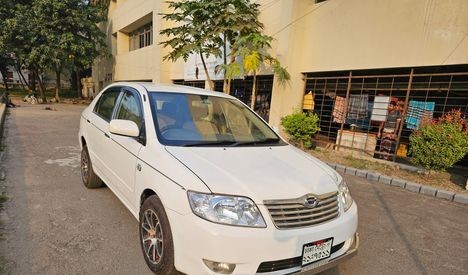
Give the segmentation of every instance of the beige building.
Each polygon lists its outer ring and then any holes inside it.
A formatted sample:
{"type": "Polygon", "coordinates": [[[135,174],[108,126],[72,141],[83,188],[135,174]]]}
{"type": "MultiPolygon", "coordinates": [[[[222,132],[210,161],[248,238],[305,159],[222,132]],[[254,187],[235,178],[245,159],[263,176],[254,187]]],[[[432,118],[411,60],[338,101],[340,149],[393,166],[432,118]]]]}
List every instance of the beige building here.
{"type": "MultiPolygon", "coordinates": [[[[337,132],[349,129],[348,122],[336,119],[334,111],[336,100],[341,96],[347,99],[354,94],[360,94],[369,98],[369,103],[373,103],[376,95],[398,97],[398,102],[402,103],[402,112],[408,112],[411,102],[422,96],[415,91],[427,89],[424,102],[433,97],[436,107],[432,109],[434,116],[440,115],[451,107],[458,108],[467,114],[468,95],[468,1],[463,0],[259,0],[262,21],[265,26],[265,32],[274,37],[272,52],[288,69],[293,78],[286,87],[279,86],[265,71],[260,99],[266,102],[263,106],[269,108],[266,117],[272,125],[279,126],[281,117],[301,108],[304,94],[310,92],[315,98],[315,111],[321,118],[321,126],[325,143],[342,142],[337,132]],[[443,92],[433,95],[428,92],[438,90],[443,92]],[[452,98],[456,103],[449,105],[452,98]]],[[[158,35],[160,30],[168,27],[168,23],[161,19],[160,12],[168,12],[167,4],[158,0],[111,0],[108,23],[105,29],[113,59],[95,64],[93,76],[97,90],[114,81],[147,81],[204,86],[203,71],[200,66],[200,79],[196,79],[193,73],[199,62],[195,57],[186,62],[163,62],[162,57],[169,51],[158,44],[163,38],[158,35]]],[[[248,101],[248,88],[239,79],[234,90],[239,90],[241,99],[248,101]]],[[[400,137],[409,136],[406,128],[398,130],[397,147],[392,151],[400,150],[400,137]]],[[[365,131],[366,140],[377,134],[377,124],[371,122],[372,130],[365,131]]],[[[213,59],[209,61],[212,67],[218,62],[213,59]]]]}

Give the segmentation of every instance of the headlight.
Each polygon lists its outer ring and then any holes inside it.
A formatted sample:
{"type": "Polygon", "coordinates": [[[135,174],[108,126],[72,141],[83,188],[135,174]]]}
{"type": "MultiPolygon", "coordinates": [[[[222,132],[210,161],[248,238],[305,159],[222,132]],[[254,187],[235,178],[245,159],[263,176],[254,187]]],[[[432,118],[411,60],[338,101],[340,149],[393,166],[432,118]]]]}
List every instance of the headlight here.
{"type": "Polygon", "coordinates": [[[353,200],[351,196],[350,191],[345,181],[343,180],[342,180],[338,187],[339,191],[339,196],[344,208],[344,211],[347,211],[351,206],[353,202],[353,200]]]}
{"type": "Polygon", "coordinates": [[[202,218],[215,223],[240,226],[253,227],[266,227],[265,222],[260,212],[254,202],[248,198],[231,196],[199,193],[188,191],[188,196],[190,205],[194,214],[202,218]]]}

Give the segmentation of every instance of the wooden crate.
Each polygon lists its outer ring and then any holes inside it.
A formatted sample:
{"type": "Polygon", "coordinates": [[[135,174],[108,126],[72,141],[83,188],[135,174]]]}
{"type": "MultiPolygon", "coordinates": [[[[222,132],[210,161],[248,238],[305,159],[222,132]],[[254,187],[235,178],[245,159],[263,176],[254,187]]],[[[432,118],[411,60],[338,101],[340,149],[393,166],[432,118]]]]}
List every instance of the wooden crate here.
{"type": "MultiPolygon", "coordinates": [[[[341,135],[341,130],[338,130],[338,135],[336,141],[337,146],[341,137],[341,146],[339,149],[339,151],[349,152],[355,154],[372,157],[376,148],[377,142],[377,138],[376,134],[364,133],[346,130],[343,130],[343,134],[341,135]]],[[[338,146],[335,147],[338,149],[338,146]]]]}

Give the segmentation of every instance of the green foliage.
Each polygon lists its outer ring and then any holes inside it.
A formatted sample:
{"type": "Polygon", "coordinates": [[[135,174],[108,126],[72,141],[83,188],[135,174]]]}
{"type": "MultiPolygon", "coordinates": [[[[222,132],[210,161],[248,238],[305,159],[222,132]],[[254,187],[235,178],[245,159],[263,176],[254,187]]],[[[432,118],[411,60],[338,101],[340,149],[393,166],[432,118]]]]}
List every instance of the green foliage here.
{"type": "Polygon", "coordinates": [[[256,76],[259,70],[264,66],[271,68],[277,79],[281,85],[285,85],[290,79],[290,75],[286,68],[282,67],[279,60],[269,54],[268,51],[271,47],[271,42],[273,37],[263,34],[260,32],[254,32],[238,37],[233,46],[236,50],[233,54],[237,54],[243,62],[244,74],[252,74],[254,79],[252,88],[251,107],[254,108],[256,99],[256,76]]]}
{"type": "Polygon", "coordinates": [[[2,204],[8,200],[8,197],[5,195],[0,195],[0,208],[2,204]]]}
{"type": "Polygon", "coordinates": [[[0,48],[12,55],[19,68],[25,68],[38,74],[50,69],[59,71],[65,66],[77,69],[89,67],[96,58],[107,55],[106,50],[105,36],[97,24],[106,20],[107,3],[103,1],[63,0],[48,0],[16,1],[16,5],[3,5],[13,1],[0,0],[0,15],[2,23],[0,29],[0,48]]]}
{"type": "Polygon", "coordinates": [[[429,170],[442,171],[452,166],[458,161],[462,159],[468,152],[468,136],[467,121],[461,115],[461,111],[452,111],[436,121],[432,121],[428,123],[424,123],[419,129],[410,136],[410,152],[412,156],[411,160],[415,165],[420,165],[429,170]]]}
{"type": "Polygon", "coordinates": [[[182,58],[186,61],[190,54],[204,54],[207,56],[213,55],[220,58],[222,54],[221,48],[228,42],[233,43],[235,38],[240,34],[250,32],[263,27],[258,21],[259,9],[259,5],[250,3],[248,0],[184,0],[182,1],[168,1],[169,8],[174,9],[172,13],[162,14],[164,20],[175,22],[177,26],[161,30],[160,34],[168,37],[169,39],[160,43],[165,47],[171,47],[172,51],[163,58],[175,61],[182,58]]]}
{"type": "Polygon", "coordinates": [[[281,118],[281,124],[284,128],[285,131],[289,134],[291,139],[296,142],[299,142],[309,148],[311,141],[311,137],[320,130],[319,125],[318,127],[319,118],[316,114],[304,113],[300,111],[297,111],[292,114],[281,118]]]}
{"type": "Polygon", "coordinates": [[[221,73],[225,74],[226,78],[229,79],[233,79],[233,78],[242,76],[242,68],[240,64],[238,63],[231,63],[226,65],[224,64],[220,64],[215,67],[215,74],[219,74],[221,73]]]}
{"type": "Polygon", "coordinates": [[[211,24],[212,13],[217,9],[207,1],[186,0],[182,1],[169,1],[169,8],[173,9],[173,12],[162,15],[165,20],[174,22],[177,26],[161,30],[160,34],[169,38],[159,44],[173,49],[163,58],[174,62],[181,58],[186,61],[191,54],[205,54],[207,57],[211,55],[217,56],[221,56],[221,51],[219,46],[222,42],[221,37],[214,35],[214,28],[211,24]]]}
{"type": "Polygon", "coordinates": [[[14,65],[13,60],[9,54],[5,52],[1,52],[1,49],[0,52],[0,72],[2,75],[5,87],[8,88],[8,85],[6,80],[8,67],[9,66],[14,65]]]}
{"type": "Polygon", "coordinates": [[[261,58],[259,53],[255,51],[252,52],[244,56],[244,69],[247,74],[256,72],[259,68],[261,63],[261,58]]]}
{"type": "Polygon", "coordinates": [[[252,3],[248,0],[211,0],[209,4],[214,6],[218,9],[218,13],[212,15],[213,17],[213,24],[215,32],[226,38],[226,42],[232,45],[238,37],[253,32],[257,32],[263,28],[263,24],[257,20],[260,13],[259,9],[260,5],[256,3],[252,3]]]}
{"type": "Polygon", "coordinates": [[[276,58],[270,57],[269,61],[271,65],[271,67],[280,85],[284,86],[289,81],[291,77],[289,73],[286,68],[281,66],[280,62],[276,58]]]}
{"type": "MultiPolygon", "coordinates": [[[[239,75],[237,67],[228,68],[227,59],[227,51],[228,45],[233,45],[236,39],[241,35],[253,32],[260,30],[264,26],[258,21],[259,9],[259,5],[246,0],[184,0],[180,1],[168,1],[169,7],[174,11],[162,15],[165,20],[173,22],[177,26],[161,30],[160,34],[169,38],[159,44],[165,47],[170,47],[171,51],[164,57],[164,60],[176,61],[180,59],[187,60],[191,54],[200,55],[204,66],[205,74],[208,80],[211,79],[205,64],[204,58],[209,56],[224,57],[223,66],[218,67],[217,72],[223,72],[226,79],[230,79],[239,75]]],[[[231,48],[231,52],[235,52],[235,48],[231,48]]],[[[232,63],[235,61],[231,56],[232,63]]]]}
{"type": "Polygon", "coordinates": [[[42,48],[42,52],[47,53],[45,57],[47,62],[57,65],[67,62],[79,68],[90,66],[95,58],[105,55],[105,34],[98,28],[98,23],[105,21],[104,6],[98,4],[94,5],[89,2],[81,0],[34,0],[32,6],[37,31],[42,37],[43,43],[38,44],[42,48]]]}

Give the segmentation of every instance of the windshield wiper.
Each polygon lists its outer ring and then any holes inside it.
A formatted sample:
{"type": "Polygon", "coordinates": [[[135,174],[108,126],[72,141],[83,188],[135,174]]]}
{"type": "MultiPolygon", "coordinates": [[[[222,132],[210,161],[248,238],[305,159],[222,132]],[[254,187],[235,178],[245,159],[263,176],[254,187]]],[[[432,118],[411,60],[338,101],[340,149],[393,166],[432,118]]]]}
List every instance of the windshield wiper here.
{"type": "Polygon", "coordinates": [[[234,143],[231,145],[229,146],[242,146],[251,145],[268,144],[276,144],[280,142],[280,139],[276,138],[266,138],[266,139],[254,141],[242,142],[238,142],[234,143]]]}
{"type": "Polygon", "coordinates": [[[205,146],[209,146],[226,145],[231,146],[237,143],[234,141],[224,140],[220,140],[222,141],[216,141],[200,142],[185,144],[182,146],[187,147],[205,146]]]}
{"type": "Polygon", "coordinates": [[[212,146],[228,146],[232,147],[239,146],[258,145],[263,144],[276,144],[280,142],[280,139],[276,138],[265,138],[267,139],[252,141],[242,142],[238,142],[227,140],[216,141],[200,142],[184,144],[183,146],[186,147],[193,147],[212,146]]]}

